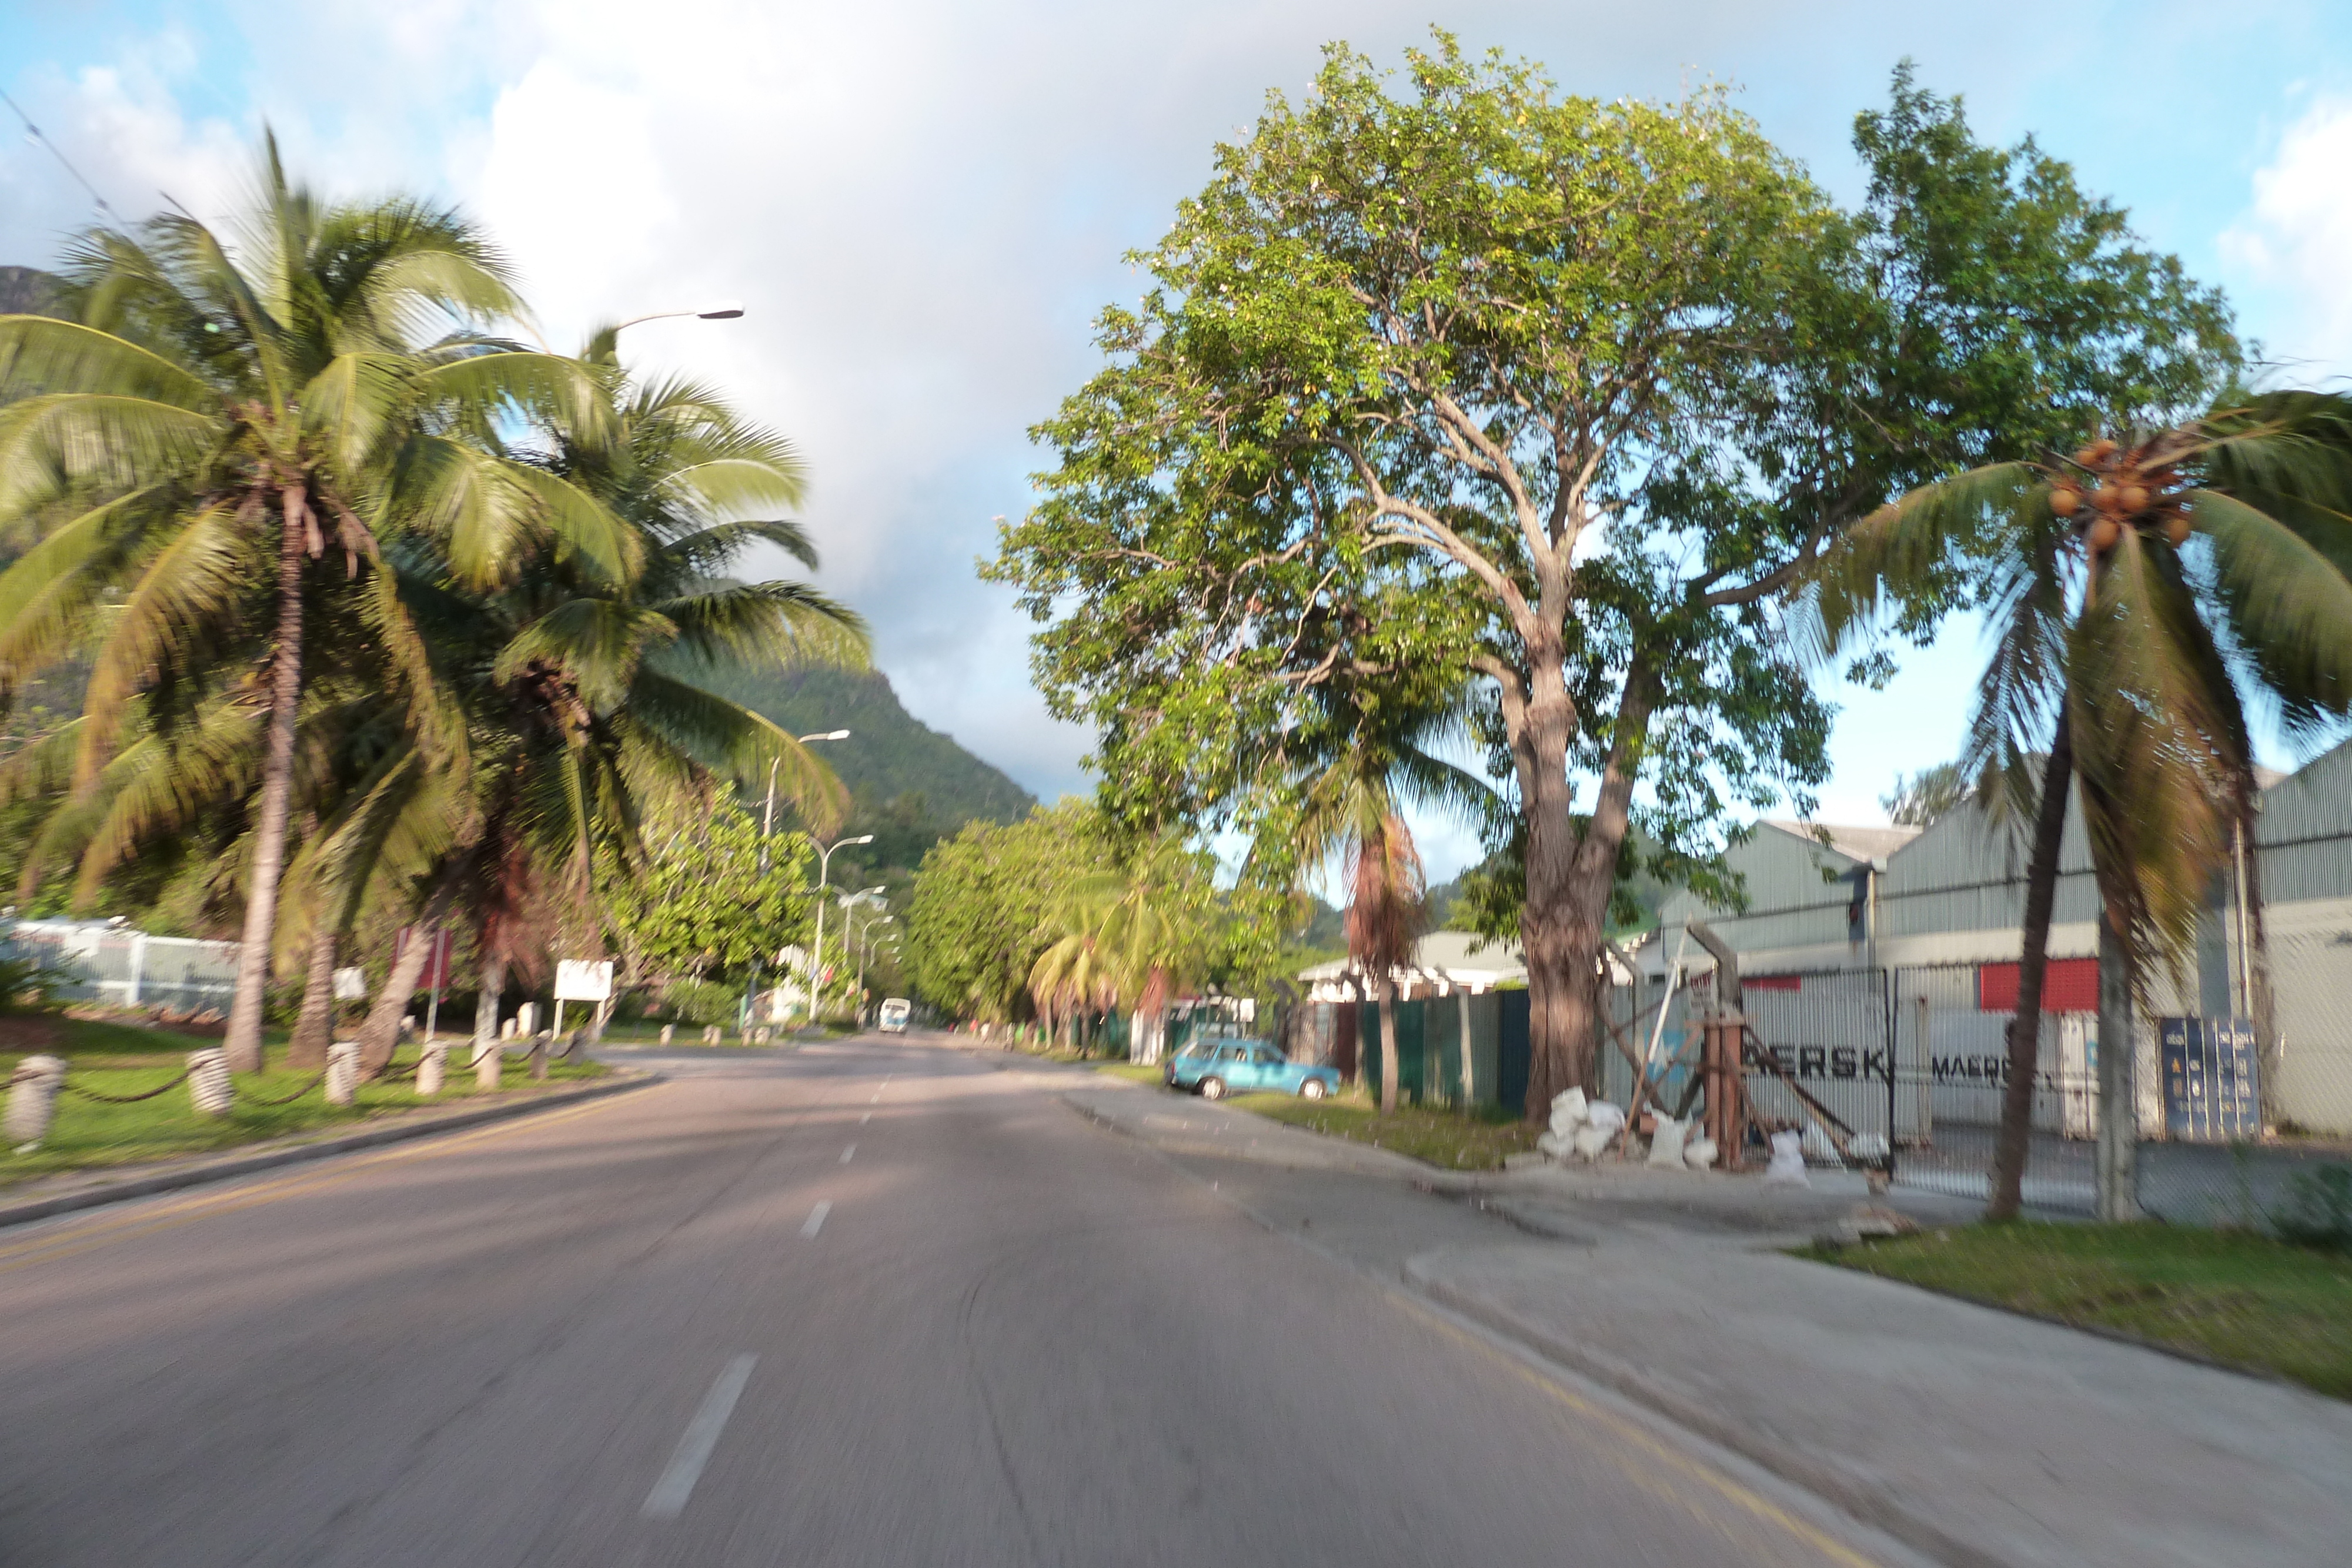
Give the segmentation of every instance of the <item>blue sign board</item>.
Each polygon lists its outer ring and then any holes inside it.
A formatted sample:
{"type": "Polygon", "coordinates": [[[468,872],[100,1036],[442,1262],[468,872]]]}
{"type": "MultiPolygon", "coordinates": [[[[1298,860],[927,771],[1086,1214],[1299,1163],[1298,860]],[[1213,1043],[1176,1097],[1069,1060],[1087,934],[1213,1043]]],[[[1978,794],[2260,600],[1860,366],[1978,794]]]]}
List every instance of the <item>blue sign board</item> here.
{"type": "Polygon", "coordinates": [[[2170,1138],[2185,1141],[2225,1142],[2260,1137],[2262,1131],[2256,1037],[2250,1019],[2168,1017],[2158,1019],[2167,1125],[2170,1138]]]}

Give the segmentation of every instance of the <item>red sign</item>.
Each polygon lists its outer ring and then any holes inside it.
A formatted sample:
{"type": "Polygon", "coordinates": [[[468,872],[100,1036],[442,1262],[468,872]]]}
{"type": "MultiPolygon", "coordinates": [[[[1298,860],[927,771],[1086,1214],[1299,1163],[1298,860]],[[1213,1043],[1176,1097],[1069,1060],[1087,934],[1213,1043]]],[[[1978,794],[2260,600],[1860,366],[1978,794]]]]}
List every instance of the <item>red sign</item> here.
{"type": "Polygon", "coordinates": [[[1794,975],[1777,976],[1742,977],[1741,987],[1743,990],[1756,990],[1797,992],[1801,990],[1801,977],[1794,975]]]}
{"type": "MultiPolygon", "coordinates": [[[[451,934],[445,926],[429,933],[432,947],[415,988],[418,990],[438,990],[446,988],[448,980],[451,943],[451,934]]],[[[404,926],[397,934],[394,961],[396,966],[405,953],[415,928],[404,926]]]]}
{"type": "MultiPolygon", "coordinates": [[[[2098,961],[2095,958],[2051,959],[2046,966],[2042,1006],[2044,1012],[2096,1012],[2098,1008],[2098,961]]],[[[2021,966],[2015,961],[1979,965],[1978,977],[1979,1011],[2014,1013],[2018,1006],[2021,966]]]]}

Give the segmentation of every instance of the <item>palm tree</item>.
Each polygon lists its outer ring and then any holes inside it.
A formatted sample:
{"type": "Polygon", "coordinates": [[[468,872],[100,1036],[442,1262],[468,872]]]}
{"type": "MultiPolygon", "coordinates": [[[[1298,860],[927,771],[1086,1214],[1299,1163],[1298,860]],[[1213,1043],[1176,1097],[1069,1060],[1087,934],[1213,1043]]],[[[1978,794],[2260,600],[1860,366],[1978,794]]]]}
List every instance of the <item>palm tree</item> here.
{"type": "Polygon", "coordinates": [[[75,788],[88,789],[114,750],[133,696],[235,662],[250,672],[242,700],[264,720],[237,983],[226,1041],[233,1068],[258,1069],[264,990],[288,834],[304,669],[305,605],[331,547],[352,585],[338,610],[362,620],[402,672],[397,695],[422,697],[423,652],[380,559],[381,545],[415,528],[433,531],[465,576],[487,583],[550,537],[614,576],[627,573],[632,537],[559,475],[510,461],[496,438],[501,410],[560,413],[586,434],[602,413],[594,378],[574,361],[519,351],[461,329],[520,311],[503,262],[456,214],[406,200],[331,204],[288,183],[273,138],[267,142],[257,197],[234,245],[185,214],[163,214],[135,235],[101,227],[78,240],[65,273],[80,321],[0,317],[0,531],[34,528],[41,540],[0,579],[0,687],[25,679],[104,624],[79,735],[75,788]]]}
{"type": "MultiPolygon", "coordinates": [[[[1123,1008],[1148,1041],[1157,1041],[1170,997],[1198,976],[1203,965],[1210,881],[1179,837],[1171,833],[1147,844],[1128,865],[1085,877],[1064,893],[1050,919],[1061,935],[1039,956],[1029,973],[1028,990],[1050,1034],[1058,1019],[1075,1019],[1085,1011],[1123,1008]]],[[[1156,1045],[1147,1043],[1143,1061],[1156,1058],[1156,1045]]]]}
{"type": "MultiPolygon", "coordinates": [[[[740,583],[723,575],[752,546],[766,542],[813,566],[817,553],[804,528],[775,514],[799,501],[804,483],[797,459],[781,437],[742,419],[710,390],[677,380],[639,386],[596,364],[610,406],[592,423],[590,436],[552,420],[541,463],[618,517],[630,533],[635,570],[615,576],[575,553],[542,551],[493,592],[467,592],[453,561],[415,549],[408,594],[436,648],[445,686],[468,694],[468,827],[447,842],[423,890],[425,925],[463,906],[477,922],[488,995],[525,943],[554,925],[592,927],[599,877],[635,875],[646,863],[638,829],[653,811],[683,812],[722,775],[749,785],[772,777],[807,820],[837,821],[846,803],[843,787],[819,757],[764,717],[694,684],[699,670],[745,661],[864,664],[868,637],[857,614],[796,580],[740,583]]],[[[364,1062],[386,1060],[425,956],[414,950],[394,968],[361,1031],[364,1062]]]]}
{"type": "MultiPolygon", "coordinates": [[[[2187,424],[2103,437],[2069,455],[1976,468],[1906,496],[1871,519],[1829,563],[1818,601],[1831,647],[1870,622],[1882,601],[1908,598],[1961,563],[1990,574],[1979,601],[1991,611],[1995,647],[1975,698],[1962,766],[2000,820],[2032,822],[2018,1006],[2008,1032],[2009,1070],[1988,1215],[2001,1219],[2018,1212],[2028,1148],[2048,938],[2069,787],[2078,789],[2102,903],[2102,972],[2121,970],[2129,986],[2102,984],[2101,1040],[2128,1041],[2129,1023],[2105,998],[2140,994],[2158,963],[2181,972],[2207,890],[2251,825],[2257,792],[2242,685],[2258,681],[2280,700],[2292,724],[2315,727],[2352,709],[2352,398],[2293,391],[2230,399],[2187,424]]],[[[2104,1105],[2103,1127],[2121,1140],[2130,1109],[2104,1105]]]]}
{"type": "Polygon", "coordinates": [[[1403,810],[1410,804],[1436,807],[1481,822],[1491,820],[1497,803],[1492,790],[1468,772],[1433,755],[1432,747],[1464,736],[1471,698],[1466,687],[1439,692],[1418,706],[1386,705],[1349,685],[1332,684],[1318,693],[1327,721],[1321,727],[1281,737],[1297,808],[1282,847],[1293,863],[1308,872],[1338,861],[1347,889],[1345,925],[1350,964],[1370,979],[1379,1011],[1382,1070],[1377,1093],[1383,1114],[1398,1109],[1399,1076],[1395,1029],[1396,972],[1410,963],[1425,918],[1423,867],[1403,810]]]}

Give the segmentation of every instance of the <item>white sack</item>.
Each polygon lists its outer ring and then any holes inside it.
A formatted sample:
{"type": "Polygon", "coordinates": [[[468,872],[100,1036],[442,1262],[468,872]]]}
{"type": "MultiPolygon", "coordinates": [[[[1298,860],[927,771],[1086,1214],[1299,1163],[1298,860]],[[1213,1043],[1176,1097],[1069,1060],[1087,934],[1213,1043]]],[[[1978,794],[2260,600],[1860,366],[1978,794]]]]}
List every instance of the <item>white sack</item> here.
{"type": "Polygon", "coordinates": [[[1571,1139],[1571,1145],[1575,1153],[1588,1162],[1595,1161],[1608,1145],[1614,1135],[1614,1132],[1589,1123],[1576,1131],[1571,1139]]]}
{"type": "Polygon", "coordinates": [[[1703,1135],[1689,1140],[1684,1145],[1683,1155],[1685,1166],[1695,1170],[1709,1169],[1715,1163],[1719,1151],[1715,1141],[1703,1135]]]}
{"type": "Polygon", "coordinates": [[[1597,1129],[1606,1135],[1612,1135],[1625,1125],[1627,1119],[1625,1112],[1613,1103],[1603,1100],[1590,1103],[1586,1111],[1586,1124],[1597,1129]]]}
{"type": "Polygon", "coordinates": [[[1811,1160],[1826,1164],[1843,1164],[1843,1159],[1834,1144],[1818,1123],[1808,1121],[1804,1126],[1801,1145],[1804,1155],[1811,1160]]]}
{"type": "Polygon", "coordinates": [[[1810,1186],[1802,1151],[1803,1140],[1800,1134],[1793,1132],[1777,1132],[1771,1137],[1772,1155],[1764,1180],[1769,1185],[1810,1186]]]}
{"type": "Polygon", "coordinates": [[[1563,1159],[1570,1146],[1569,1141],[1556,1133],[1549,1131],[1538,1136],[1537,1148],[1546,1155],[1556,1160],[1563,1159]]]}
{"type": "Polygon", "coordinates": [[[1683,1165],[1683,1148],[1688,1131],[1687,1124],[1662,1114],[1655,1117],[1655,1128],[1647,1164],[1653,1166],[1681,1168],[1683,1165]]]}
{"type": "Polygon", "coordinates": [[[1552,1100],[1549,1116],[1550,1130],[1564,1139],[1583,1124],[1587,1116],[1587,1100],[1583,1089],[1577,1087],[1563,1091],[1552,1100]]]}

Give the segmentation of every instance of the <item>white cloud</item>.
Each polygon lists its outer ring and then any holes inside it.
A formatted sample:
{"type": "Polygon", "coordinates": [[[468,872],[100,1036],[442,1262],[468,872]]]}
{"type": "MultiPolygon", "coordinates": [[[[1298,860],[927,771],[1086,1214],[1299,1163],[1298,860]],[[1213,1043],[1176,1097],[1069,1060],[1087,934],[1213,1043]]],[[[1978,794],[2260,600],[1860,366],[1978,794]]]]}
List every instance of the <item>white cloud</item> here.
{"type": "Polygon", "coordinates": [[[2352,99],[2327,98],[2315,103],[2281,138],[2273,158],[2252,176],[2253,198],[2249,209],[2221,237],[2222,255],[2252,283],[2260,323],[2269,329],[2267,348],[2272,355],[2297,366],[2296,380],[2308,381],[2352,370],[2352,99]]]}
{"type": "MultiPolygon", "coordinates": [[[[92,43],[118,74],[54,78],[48,102],[94,115],[110,100],[151,118],[80,128],[130,212],[160,183],[196,205],[194,166],[238,177],[261,119],[277,124],[298,167],[339,192],[403,184],[465,202],[514,256],[558,347],[604,320],[738,296],[749,313],[730,325],[665,320],[632,329],[624,350],[638,368],[706,377],[801,444],[815,475],[810,520],[825,553],[820,581],[870,616],[887,668],[915,712],[1047,797],[1082,787],[1083,733],[1050,720],[1026,681],[1026,625],[1004,592],[972,581],[972,559],[994,551],[993,516],[1023,513],[1037,455],[1022,434],[1094,367],[1086,323],[1099,306],[1138,291],[1119,256],[1163,232],[1176,200],[1206,178],[1214,141],[1247,125],[1269,87],[1300,89],[1334,37],[1387,62],[1426,37],[1430,9],[1419,0],[1198,0],[1185,6],[1016,0],[981,8],[930,0],[421,0],[413,5],[218,0],[206,37],[92,43]]],[[[1879,99],[1890,63],[1908,49],[1944,62],[2005,56],[2007,47],[1964,16],[1924,19],[1856,1],[1809,8],[1806,26],[1754,0],[1691,0],[1648,9],[1463,0],[1445,17],[1473,48],[1496,43],[1549,60],[1570,90],[1660,95],[1713,74],[1760,83],[1749,107],[1835,172],[1853,109],[1879,99]]],[[[38,260],[45,238],[85,215],[31,161],[0,153],[0,260],[38,260]],[[37,227],[16,197],[20,174],[47,193],[37,227]]],[[[2008,67],[1979,74],[2007,93],[2008,67]]]]}

